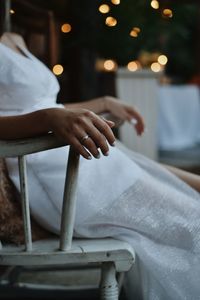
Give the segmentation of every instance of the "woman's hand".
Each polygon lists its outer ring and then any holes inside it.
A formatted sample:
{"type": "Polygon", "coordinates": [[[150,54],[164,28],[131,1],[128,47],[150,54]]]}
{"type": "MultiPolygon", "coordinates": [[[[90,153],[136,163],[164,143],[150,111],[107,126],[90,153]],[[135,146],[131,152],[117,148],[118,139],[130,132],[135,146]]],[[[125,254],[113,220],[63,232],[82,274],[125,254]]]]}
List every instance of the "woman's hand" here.
{"type": "Polygon", "coordinates": [[[142,117],[138,111],[133,107],[122,101],[113,97],[107,96],[105,96],[105,110],[109,112],[116,117],[122,120],[123,121],[127,121],[133,124],[135,127],[137,134],[140,135],[144,132],[145,124],[144,126],[144,121],[142,117]]]}
{"type": "Polygon", "coordinates": [[[98,116],[94,113],[88,110],[79,108],[73,109],[52,108],[46,110],[46,121],[50,130],[54,132],[57,136],[68,143],[74,147],[77,152],[87,159],[92,159],[90,153],[96,158],[100,158],[100,154],[97,148],[100,148],[103,154],[107,156],[109,152],[109,148],[107,142],[113,146],[115,141],[115,138],[111,129],[114,125],[114,123],[110,121],[107,121],[98,116]]]}
{"type": "Polygon", "coordinates": [[[88,101],[73,103],[69,103],[65,104],[66,109],[70,109],[79,108],[87,109],[97,114],[107,113],[107,112],[111,114],[118,119],[122,121],[127,121],[133,124],[135,127],[137,134],[140,135],[144,132],[144,127],[145,127],[143,118],[140,114],[135,108],[120,100],[110,96],[104,96],[106,97],[101,97],[93,99],[88,101]]]}

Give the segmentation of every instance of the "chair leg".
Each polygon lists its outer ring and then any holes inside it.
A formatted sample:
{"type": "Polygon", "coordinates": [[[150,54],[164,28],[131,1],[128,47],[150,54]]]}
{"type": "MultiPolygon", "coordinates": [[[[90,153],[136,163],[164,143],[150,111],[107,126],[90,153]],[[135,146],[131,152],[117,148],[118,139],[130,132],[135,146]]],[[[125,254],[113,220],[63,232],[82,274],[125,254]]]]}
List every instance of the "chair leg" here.
{"type": "Polygon", "coordinates": [[[101,300],[118,300],[119,294],[118,288],[118,284],[116,280],[116,273],[115,266],[113,262],[107,262],[102,264],[102,269],[100,286],[101,300]]]}

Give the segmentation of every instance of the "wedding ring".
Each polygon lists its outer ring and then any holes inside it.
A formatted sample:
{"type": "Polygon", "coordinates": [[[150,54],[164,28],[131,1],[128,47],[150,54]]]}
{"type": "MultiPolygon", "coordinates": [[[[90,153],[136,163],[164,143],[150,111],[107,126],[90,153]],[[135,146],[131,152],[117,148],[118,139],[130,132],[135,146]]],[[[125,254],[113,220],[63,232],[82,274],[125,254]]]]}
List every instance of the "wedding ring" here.
{"type": "Polygon", "coordinates": [[[89,137],[89,135],[84,135],[86,136],[82,137],[81,142],[82,145],[86,139],[87,140],[89,137]]]}

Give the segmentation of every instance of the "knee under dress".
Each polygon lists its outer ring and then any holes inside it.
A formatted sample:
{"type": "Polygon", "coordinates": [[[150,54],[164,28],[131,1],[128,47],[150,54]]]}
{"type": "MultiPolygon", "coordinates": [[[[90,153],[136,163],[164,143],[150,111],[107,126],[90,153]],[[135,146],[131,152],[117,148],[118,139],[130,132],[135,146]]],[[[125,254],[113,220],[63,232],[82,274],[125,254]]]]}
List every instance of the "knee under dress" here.
{"type": "MultiPolygon", "coordinates": [[[[89,161],[81,158],[78,186],[78,197],[75,224],[75,235],[93,238],[110,236],[127,241],[132,245],[137,254],[143,299],[154,300],[196,300],[200,299],[200,198],[199,194],[183,182],[156,163],[138,154],[130,151],[128,155],[115,147],[111,147],[109,156],[89,161]]],[[[59,88],[58,82],[50,70],[46,67],[26,49],[22,49],[24,56],[15,52],[6,46],[0,43],[0,116],[21,114],[44,108],[63,106],[56,104],[56,99],[59,88]]],[[[68,147],[52,150],[31,155],[27,157],[31,213],[39,223],[55,233],[59,231],[62,196],[68,147]]],[[[10,175],[15,184],[19,187],[16,159],[8,159],[7,163],[10,175]]],[[[133,277],[129,272],[129,281],[133,277]]]]}

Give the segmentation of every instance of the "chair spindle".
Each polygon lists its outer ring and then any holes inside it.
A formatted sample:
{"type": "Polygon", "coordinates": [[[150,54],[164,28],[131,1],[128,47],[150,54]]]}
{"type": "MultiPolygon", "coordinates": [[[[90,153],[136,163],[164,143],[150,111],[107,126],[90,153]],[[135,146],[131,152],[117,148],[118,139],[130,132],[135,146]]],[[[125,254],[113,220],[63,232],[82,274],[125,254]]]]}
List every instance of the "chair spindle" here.
{"type": "Polygon", "coordinates": [[[31,229],[30,214],[29,199],[28,194],[27,175],[26,164],[26,160],[25,156],[19,156],[18,158],[19,170],[20,182],[20,186],[22,205],[23,220],[24,226],[25,248],[26,251],[32,251],[32,238],[31,229]]]}
{"type": "Polygon", "coordinates": [[[61,229],[60,246],[60,250],[63,251],[69,250],[71,248],[73,233],[76,205],[76,190],[78,179],[78,175],[79,159],[80,155],[77,154],[72,147],[70,147],[66,175],[64,191],[63,204],[61,223],[61,229]]]}

